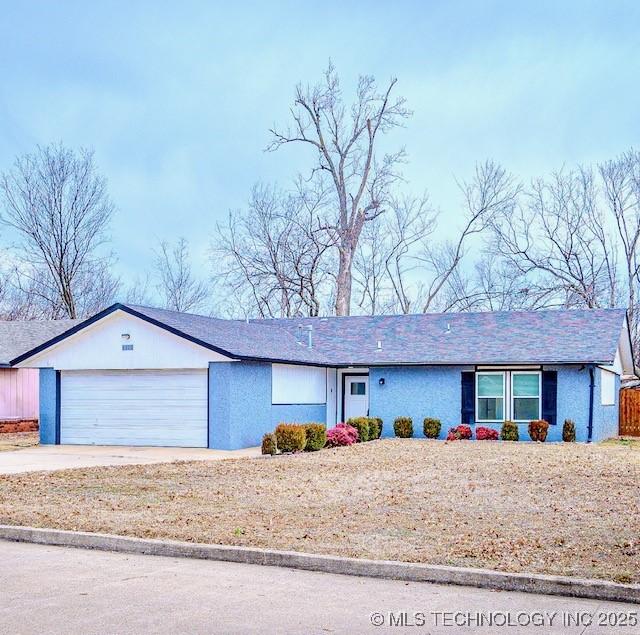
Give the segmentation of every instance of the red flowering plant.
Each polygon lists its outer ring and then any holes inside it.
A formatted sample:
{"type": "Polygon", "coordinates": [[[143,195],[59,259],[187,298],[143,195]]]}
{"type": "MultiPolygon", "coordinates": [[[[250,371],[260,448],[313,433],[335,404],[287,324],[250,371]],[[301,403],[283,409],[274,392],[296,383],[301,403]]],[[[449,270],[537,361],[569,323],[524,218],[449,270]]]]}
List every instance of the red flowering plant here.
{"type": "Polygon", "coordinates": [[[358,433],[357,429],[345,423],[338,423],[335,427],[328,430],[326,434],[327,439],[326,443],[326,447],[348,446],[354,444],[358,439],[358,433]]]}
{"type": "Polygon", "coordinates": [[[447,436],[447,440],[467,440],[472,438],[472,431],[469,425],[461,424],[461,425],[451,428],[447,436]]]}
{"type": "Polygon", "coordinates": [[[499,438],[499,434],[497,430],[486,427],[480,426],[476,428],[476,440],[496,440],[499,438]]]}

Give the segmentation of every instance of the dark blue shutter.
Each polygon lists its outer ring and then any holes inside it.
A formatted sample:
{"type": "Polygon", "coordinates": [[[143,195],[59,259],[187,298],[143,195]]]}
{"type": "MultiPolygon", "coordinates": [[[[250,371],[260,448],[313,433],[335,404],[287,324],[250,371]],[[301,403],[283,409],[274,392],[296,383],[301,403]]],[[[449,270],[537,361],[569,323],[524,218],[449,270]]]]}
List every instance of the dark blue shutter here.
{"type": "Polygon", "coordinates": [[[466,424],[473,424],[475,417],[475,372],[461,372],[461,423],[466,424]]]}
{"type": "Polygon", "coordinates": [[[546,420],[551,425],[555,425],[557,422],[557,371],[542,371],[542,419],[546,420]]]}

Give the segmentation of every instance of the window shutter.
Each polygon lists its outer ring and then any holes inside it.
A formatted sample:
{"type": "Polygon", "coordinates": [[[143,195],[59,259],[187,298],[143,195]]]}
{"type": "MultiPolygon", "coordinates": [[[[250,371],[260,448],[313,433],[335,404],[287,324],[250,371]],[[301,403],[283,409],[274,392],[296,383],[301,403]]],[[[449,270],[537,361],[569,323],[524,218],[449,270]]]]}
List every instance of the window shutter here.
{"type": "Polygon", "coordinates": [[[475,417],[475,372],[461,372],[461,423],[466,424],[473,424],[475,417]]]}
{"type": "Polygon", "coordinates": [[[550,425],[555,425],[557,422],[557,371],[542,371],[542,418],[547,421],[550,425]]]}

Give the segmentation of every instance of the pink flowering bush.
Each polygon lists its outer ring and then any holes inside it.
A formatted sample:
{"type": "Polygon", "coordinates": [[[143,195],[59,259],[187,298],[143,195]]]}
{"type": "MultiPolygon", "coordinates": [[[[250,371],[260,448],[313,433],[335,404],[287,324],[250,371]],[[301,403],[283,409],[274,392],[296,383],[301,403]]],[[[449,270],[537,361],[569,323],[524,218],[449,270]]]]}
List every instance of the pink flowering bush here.
{"type": "Polygon", "coordinates": [[[480,426],[476,428],[476,440],[496,440],[499,438],[499,434],[497,430],[486,427],[480,426]]]}
{"type": "Polygon", "coordinates": [[[459,426],[451,428],[447,436],[447,440],[467,440],[472,438],[472,431],[469,425],[463,424],[459,426]]]}
{"type": "Polygon", "coordinates": [[[333,428],[328,430],[326,434],[327,438],[326,447],[348,446],[354,444],[358,439],[358,433],[357,429],[345,423],[339,423],[333,428]]]}

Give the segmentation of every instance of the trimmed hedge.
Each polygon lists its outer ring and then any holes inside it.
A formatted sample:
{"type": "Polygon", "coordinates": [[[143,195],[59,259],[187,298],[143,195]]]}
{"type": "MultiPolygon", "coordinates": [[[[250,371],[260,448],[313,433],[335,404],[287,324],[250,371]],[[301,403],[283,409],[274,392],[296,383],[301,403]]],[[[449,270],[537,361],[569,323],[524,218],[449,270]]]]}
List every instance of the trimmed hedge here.
{"type": "Polygon", "coordinates": [[[500,436],[501,440],[506,441],[519,441],[519,432],[517,424],[512,421],[505,421],[502,425],[500,436]]]}
{"type": "Polygon", "coordinates": [[[394,433],[396,437],[403,438],[409,438],[413,437],[414,432],[412,418],[408,417],[397,417],[394,421],[394,433]]]}
{"type": "Polygon", "coordinates": [[[306,437],[306,443],[304,449],[306,451],[316,451],[324,448],[327,438],[326,429],[326,425],[321,423],[307,423],[303,425],[306,437]]]}
{"type": "Polygon", "coordinates": [[[291,424],[281,423],[276,427],[275,432],[278,449],[282,452],[289,452],[304,451],[306,444],[306,431],[304,426],[299,424],[291,424]]]}
{"type": "Polygon", "coordinates": [[[273,455],[277,454],[277,441],[275,433],[269,432],[264,435],[262,439],[261,450],[262,455],[273,455]]]}
{"type": "Polygon", "coordinates": [[[528,429],[529,435],[532,441],[540,442],[544,442],[547,436],[549,425],[548,421],[542,420],[534,420],[529,422],[528,429]]]}
{"type": "Polygon", "coordinates": [[[367,417],[355,417],[347,420],[347,425],[349,425],[356,429],[358,433],[358,437],[357,442],[365,442],[370,440],[370,419],[367,417]]]}
{"type": "Polygon", "coordinates": [[[373,440],[381,438],[383,427],[383,419],[376,417],[369,417],[369,436],[370,440],[373,440]]]}
{"type": "Polygon", "coordinates": [[[441,430],[441,422],[439,419],[431,418],[426,417],[423,421],[423,432],[425,437],[428,438],[435,439],[439,437],[441,430]]]}
{"type": "Polygon", "coordinates": [[[381,437],[383,423],[382,419],[375,417],[355,417],[347,420],[346,424],[358,429],[358,442],[375,440],[381,437]]]}
{"type": "Polygon", "coordinates": [[[574,421],[570,419],[566,419],[563,425],[562,438],[564,442],[576,442],[576,430],[574,421]]]}

